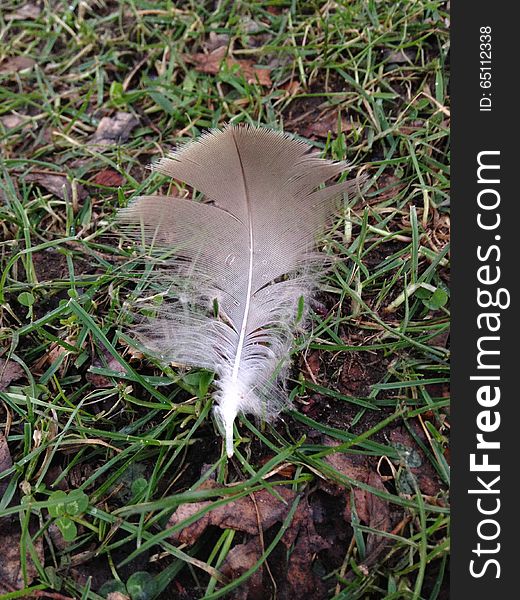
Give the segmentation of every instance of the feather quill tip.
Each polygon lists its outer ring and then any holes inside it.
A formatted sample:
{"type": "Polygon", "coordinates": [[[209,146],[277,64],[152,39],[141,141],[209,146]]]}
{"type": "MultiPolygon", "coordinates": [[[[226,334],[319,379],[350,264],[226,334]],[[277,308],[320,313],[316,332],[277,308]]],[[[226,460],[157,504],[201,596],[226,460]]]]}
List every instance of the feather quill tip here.
{"type": "Polygon", "coordinates": [[[233,419],[224,422],[225,432],[225,441],[227,457],[230,458],[233,456],[234,452],[233,426],[234,420],[234,416],[233,419]]]}
{"type": "Polygon", "coordinates": [[[220,430],[221,434],[224,439],[226,452],[228,458],[232,457],[234,453],[234,442],[233,427],[235,419],[238,414],[236,408],[234,408],[233,403],[226,402],[222,402],[214,407],[214,414],[216,419],[217,425],[220,430]]]}

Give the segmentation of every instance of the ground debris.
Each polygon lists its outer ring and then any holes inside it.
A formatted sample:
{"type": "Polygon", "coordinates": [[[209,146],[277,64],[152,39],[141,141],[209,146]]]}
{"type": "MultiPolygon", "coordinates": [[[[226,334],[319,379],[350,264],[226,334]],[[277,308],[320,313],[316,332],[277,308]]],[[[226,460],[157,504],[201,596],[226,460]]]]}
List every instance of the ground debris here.
{"type": "Polygon", "coordinates": [[[19,364],[14,361],[0,358],[0,391],[4,390],[14,381],[18,380],[24,376],[24,372],[22,368],[19,364]]]}
{"type": "MultiPolygon", "coordinates": [[[[21,558],[21,534],[19,530],[19,524],[15,522],[11,522],[7,517],[0,520],[0,538],[2,541],[2,558],[0,561],[0,595],[15,591],[20,590],[29,585],[38,574],[37,570],[30,555],[28,549],[25,555],[26,563],[26,582],[24,582],[23,572],[21,558]]],[[[39,537],[33,542],[33,547],[40,563],[43,563],[43,538],[39,537]]],[[[26,548],[27,539],[24,542],[26,548]]],[[[26,537],[30,539],[30,534],[26,537]]]]}
{"type": "MultiPolygon", "coordinates": [[[[222,566],[222,573],[232,579],[237,578],[257,563],[265,549],[264,536],[269,529],[278,522],[283,522],[295,501],[299,502],[290,524],[281,539],[282,544],[288,549],[293,548],[285,567],[286,579],[279,584],[280,597],[314,598],[318,600],[325,597],[325,589],[320,579],[313,573],[312,566],[316,553],[329,546],[329,542],[321,537],[316,531],[307,498],[297,498],[296,492],[281,486],[276,486],[276,492],[283,498],[283,502],[267,490],[260,490],[207,512],[196,521],[171,535],[172,540],[191,546],[200,538],[208,526],[212,525],[224,529],[232,529],[248,534],[247,541],[234,547],[230,552],[222,566]]],[[[255,573],[247,583],[239,588],[233,598],[244,600],[253,600],[266,597],[270,588],[271,575],[268,558],[265,564],[260,565],[255,573]]],[[[214,504],[210,501],[181,505],[168,521],[168,527],[173,527],[214,504]]]]}
{"type": "MultiPolygon", "coordinates": [[[[359,520],[367,526],[380,531],[387,532],[391,529],[390,507],[388,502],[369,491],[356,487],[352,487],[352,494],[346,494],[344,516],[347,522],[352,522],[353,512],[353,507],[359,520]],[[352,497],[354,501],[354,507],[352,505],[352,497]]],[[[327,456],[326,460],[339,472],[351,479],[367,484],[380,491],[387,492],[381,477],[370,463],[367,457],[357,455],[341,453],[334,453],[327,456]]],[[[384,548],[386,538],[373,533],[368,533],[366,544],[366,556],[365,563],[369,562],[375,555],[379,555],[384,548]]],[[[327,445],[336,445],[329,439],[327,445]]]]}
{"type": "MultiPolygon", "coordinates": [[[[403,488],[402,492],[407,492],[411,494],[415,493],[413,482],[409,480],[411,476],[416,479],[417,485],[422,493],[427,496],[436,496],[441,490],[439,478],[434,468],[426,456],[424,452],[410,434],[403,426],[392,430],[389,435],[390,442],[395,446],[398,451],[404,471],[398,482],[399,486],[403,488]]],[[[415,432],[420,438],[424,437],[419,428],[415,428],[415,432]]]]}
{"type": "Polygon", "coordinates": [[[30,123],[31,119],[29,117],[17,114],[15,112],[5,115],[0,118],[0,122],[5,129],[8,130],[13,129],[21,125],[23,125],[24,130],[30,127],[30,123]]]}
{"type": "Polygon", "coordinates": [[[100,121],[95,133],[87,145],[91,146],[105,147],[123,143],[127,141],[132,131],[139,123],[138,119],[133,114],[119,111],[112,117],[103,117],[100,121]]]}
{"type": "Polygon", "coordinates": [[[209,53],[196,53],[192,55],[186,55],[185,60],[195,65],[195,70],[199,72],[214,75],[218,74],[225,63],[228,68],[237,67],[239,72],[243,75],[247,82],[251,84],[256,83],[260,85],[269,87],[272,85],[269,69],[256,67],[254,60],[244,59],[235,59],[228,55],[227,47],[219,47],[209,53]]]}
{"type": "Polygon", "coordinates": [[[100,368],[101,369],[105,368],[120,374],[124,375],[125,371],[121,364],[114,356],[104,349],[102,349],[101,352],[102,356],[96,357],[93,360],[90,368],[86,375],[86,379],[96,388],[109,388],[113,387],[113,379],[110,377],[105,375],[89,371],[93,368],[96,369],[100,368]]]}
{"type": "Polygon", "coordinates": [[[326,139],[330,134],[333,138],[337,136],[338,132],[338,128],[343,134],[353,129],[354,125],[350,122],[342,115],[340,116],[335,110],[324,114],[313,120],[309,120],[300,130],[300,134],[309,138],[316,137],[326,139]]]}
{"type": "Polygon", "coordinates": [[[123,176],[119,173],[113,170],[114,169],[103,169],[97,172],[95,176],[93,177],[92,182],[98,185],[109,187],[117,187],[123,185],[125,180],[123,176]]]}
{"type": "Polygon", "coordinates": [[[25,56],[17,56],[13,57],[9,57],[3,60],[0,64],[0,74],[7,74],[19,72],[32,68],[36,64],[35,60],[29,57],[25,56]]]}
{"type": "Polygon", "coordinates": [[[31,19],[36,19],[41,14],[42,8],[40,4],[34,3],[27,3],[13,11],[5,15],[5,20],[8,21],[24,20],[31,19]]]}
{"type": "Polygon", "coordinates": [[[47,190],[57,197],[63,200],[72,200],[74,196],[72,185],[75,186],[77,199],[83,200],[89,195],[80,183],[75,182],[74,185],[70,182],[65,174],[60,174],[44,172],[33,172],[25,175],[25,181],[35,183],[47,190]]]}
{"type": "MultiPolygon", "coordinates": [[[[12,459],[7,442],[7,440],[3,432],[0,431],[0,475],[4,472],[11,468],[13,464],[12,459]]],[[[2,498],[9,484],[9,480],[4,478],[5,479],[0,479],[0,498],[2,498]]]]}

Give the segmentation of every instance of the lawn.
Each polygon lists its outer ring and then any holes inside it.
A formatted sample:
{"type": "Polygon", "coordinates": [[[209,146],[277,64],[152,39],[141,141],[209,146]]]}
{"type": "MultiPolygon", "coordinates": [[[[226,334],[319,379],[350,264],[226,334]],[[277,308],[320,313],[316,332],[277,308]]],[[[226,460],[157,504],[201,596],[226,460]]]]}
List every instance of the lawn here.
{"type": "Polygon", "coordinates": [[[449,2],[368,0],[233,2],[55,1],[3,2],[0,11],[0,467],[0,598],[225,599],[448,599],[449,555],[449,126],[449,2]],[[271,424],[240,415],[236,423],[234,456],[229,460],[212,413],[213,373],[161,362],[144,352],[131,334],[131,305],[141,298],[155,299],[151,268],[114,228],[115,212],[140,194],[192,195],[192,190],[148,168],[171,149],[227,122],[281,129],[307,141],[325,157],[349,162],[350,176],[367,176],[358,196],[346,197],[319,249],[332,257],[305,327],[299,325],[287,385],[293,405],[271,424]]]}

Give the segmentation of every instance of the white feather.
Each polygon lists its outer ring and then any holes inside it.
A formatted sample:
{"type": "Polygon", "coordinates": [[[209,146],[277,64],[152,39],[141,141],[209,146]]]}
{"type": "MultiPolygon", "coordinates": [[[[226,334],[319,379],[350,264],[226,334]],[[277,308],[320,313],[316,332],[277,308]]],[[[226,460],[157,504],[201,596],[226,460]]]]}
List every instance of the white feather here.
{"type": "Polygon", "coordinates": [[[139,328],[140,339],[149,350],[164,360],[211,370],[216,374],[215,413],[224,430],[228,457],[233,455],[233,423],[238,413],[251,413],[265,419],[273,418],[288,402],[283,386],[300,298],[308,299],[318,280],[325,257],[315,251],[316,235],[321,232],[334,211],[335,201],[342,193],[351,191],[359,181],[341,183],[317,190],[320,185],[341,173],[346,164],[322,159],[304,142],[270,129],[229,126],[222,130],[211,131],[158,162],[156,170],[186,183],[204,194],[206,202],[162,196],[141,196],[119,213],[119,221],[126,233],[136,241],[144,241],[150,248],[150,255],[161,259],[156,282],[169,299],[160,309],[157,317],[139,328]]]}

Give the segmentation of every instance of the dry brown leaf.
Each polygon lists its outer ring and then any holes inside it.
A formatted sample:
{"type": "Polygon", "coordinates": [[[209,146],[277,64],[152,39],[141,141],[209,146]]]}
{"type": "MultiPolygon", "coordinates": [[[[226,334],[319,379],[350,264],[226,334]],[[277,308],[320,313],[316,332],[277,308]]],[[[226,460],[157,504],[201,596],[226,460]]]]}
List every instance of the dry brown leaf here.
{"type": "Polygon", "coordinates": [[[209,32],[209,37],[204,44],[205,48],[211,52],[220,48],[228,46],[229,40],[229,34],[218,34],[214,31],[209,32]]]}
{"type": "MultiPolygon", "coordinates": [[[[254,535],[258,535],[258,522],[260,521],[264,530],[269,528],[277,522],[284,519],[290,506],[289,502],[295,498],[294,492],[284,488],[277,488],[277,492],[285,499],[286,505],[264,489],[254,493],[258,514],[257,514],[254,502],[247,496],[220,506],[206,513],[199,519],[171,536],[176,541],[190,545],[194,544],[208,526],[213,525],[227,529],[233,529],[254,535]]],[[[213,505],[212,500],[196,503],[182,504],[170,518],[168,524],[169,529],[205,508],[213,505]]]]}
{"type": "Polygon", "coordinates": [[[41,13],[42,7],[36,4],[28,3],[22,6],[14,11],[9,13],[5,16],[6,21],[22,20],[31,19],[36,19],[41,13]]]}
{"type": "Polygon", "coordinates": [[[131,113],[117,112],[114,117],[103,117],[100,121],[96,131],[89,143],[90,146],[95,146],[104,147],[123,143],[127,141],[131,132],[139,123],[138,119],[131,113]]]}
{"type": "MultiPolygon", "coordinates": [[[[327,138],[330,132],[331,136],[336,136],[338,131],[338,116],[337,112],[331,112],[310,121],[300,130],[300,134],[305,137],[314,137],[327,138]]],[[[341,120],[341,132],[344,133],[352,129],[353,125],[349,123],[342,115],[341,120]]]]}
{"type": "Polygon", "coordinates": [[[320,578],[313,573],[312,566],[313,560],[316,553],[328,547],[329,543],[317,533],[312,517],[311,509],[306,501],[302,501],[299,505],[290,528],[281,540],[288,548],[294,543],[293,551],[290,556],[287,568],[288,597],[301,598],[312,598],[318,600],[326,597],[326,589],[320,578]]]}
{"type": "Polygon", "coordinates": [[[18,380],[24,376],[24,372],[21,366],[17,363],[13,361],[0,358],[0,391],[5,389],[14,381],[18,380]]]}
{"type": "MultiPolygon", "coordinates": [[[[170,536],[176,542],[193,545],[210,525],[226,529],[232,529],[249,534],[252,538],[232,549],[222,566],[222,572],[231,578],[236,578],[254,565],[262,553],[264,532],[277,523],[284,520],[297,494],[291,490],[277,485],[276,490],[286,502],[282,502],[266,490],[261,490],[250,495],[217,507],[207,512],[198,520],[170,536]]],[[[312,571],[312,563],[317,552],[327,547],[329,543],[319,536],[316,532],[310,508],[306,499],[301,499],[291,522],[281,540],[287,550],[294,545],[289,559],[283,570],[287,574],[278,584],[285,597],[308,598],[319,600],[325,597],[325,589],[321,581],[312,571]]],[[[262,566],[253,578],[240,587],[235,596],[235,600],[254,600],[265,597],[270,580],[262,566]]],[[[176,525],[200,511],[213,505],[211,500],[197,503],[181,505],[168,521],[168,528],[176,525]]]]}
{"type": "MultiPolygon", "coordinates": [[[[67,199],[72,201],[73,195],[72,185],[64,174],[58,174],[43,172],[34,172],[26,175],[25,177],[25,181],[32,182],[37,184],[53,194],[55,196],[63,200],[67,199]]],[[[78,199],[81,200],[85,199],[88,195],[82,185],[76,183],[77,195],[78,199]]]]}
{"type": "Polygon", "coordinates": [[[377,178],[377,187],[370,188],[370,192],[377,191],[377,194],[372,202],[375,203],[379,203],[385,200],[396,197],[398,194],[407,184],[393,174],[386,174],[384,173],[377,178]]]}
{"type": "Polygon", "coordinates": [[[17,56],[6,58],[0,65],[0,74],[6,74],[18,72],[31,68],[35,64],[35,60],[29,57],[23,56],[17,56]]]}
{"type": "Polygon", "coordinates": [[[282,85],[281,88],[285,90],[287,94],[287,96],[295,96],[301,89],[301,85],[299,81],[295,80],[292,80],[282,85]]]}
{"type": "MultiPolygon", "coordinates": [[[[236,545],[229,552],[224,562],[221,567],[221,571],[228,579],[233,580],[239,577],[244,573],[255,565],[262,555],[262,549],[259,537],[255,536],[246,543],[236,545]]],[[[265,588],[263,584],[264,568],[262,565],[234,594],[233,600],[261,600],[265,597],[265,588]]]]}
{"type": "MultiPolygon", "coordinates": [[[[0,562],[0,595],[22,589],[25,587],[21,564],[20,549],[21,536],[17,523],[10,523],[6,517],[0,521],[0,535],[2,542],[2,556],[0,562]]],[[[28,552],[26,554],[26,564],[27,584],[30,584],[34,578],[39,574],[28,552]]],[[[39,537],[34,543],[34,547],[41,564],[43,562],[43,538],[39,537]]]]}
{"type": "MultiPolygon", "coordinates": [[[[52,342],[46,352],[31,365],[31,373],[34,375],[42,375],[45,370],[68,352],[65,348],[56,342],[52,342]]],[[[59,368],[58,372],[61,376],[65,372],[67,365],[66,356],[62,360],[62,362],[59,368]]]]}
{"type": "MultiPolygon", "coordinates": [[[[8,447],[7,440],[4,434],[0,431],[0,475],[12,467],[12,458],[8,447]]],[[[2,498],[7,488],[9,481],[6,477],[0,480],[0,498],[2,498]]]]}
{"type": "Polygon", "coordinates": [[[384,51],[383,55],[386,62],[390,64],[413,64],[413,60],[415,56],[414,52],[402,50],[395,51],[389,50],[384,51]]]}
{"type": "MultiPolygon", "coordinates": [[[[368,491],[354,487],[353,492],[356,511],[360,520],[370,527],[385,532],[389,531],[391,527],[390,508],[388,502],[368,491]]],[[[341,453],[335,453],[327,456],[326,460],[339,472],[354,480],[367,484],[376,489],[386,492],[381,476],[372,467],[366,457],[341,453]]],[[[376,534],[368,534],[366,548],[368,561],[371,554],[378,554],[385,542],[385,538],[376,534]]],[[[346,521],[351,522],[352,510],[349,492],[346,497],[344,516],[346,521]]],[[[337,445],[329,440],[327,445],[337,445]]]]}
{"type": "Polygon", "coordinates": [[[304,364],[308,367],[309,373],[314,381],[319,377],[321,366],[321,355],[319,351],[311,351],[307,356],[304,364]]]}
{"type": "MultiPolygon", "coordinates": [[[[109,353],[103,349],[103,353],[105,357],[105,362],[99,358],[95,358],[91,365],[92,367],[108,369],[124,375],[125,371],[119,361],[109,353]]],[[[111,377],[87,371],[86,376],[87,380],[96,388],[109,388],[113,386],[113,381],[111,377]]]]}
{"type": "Polygon", "coordinates": [[[27,124],[30,120],[29,118],[13,113],[0,117],[0,121],[3,127],[7,130],[14,129],[20,125],[27,124]]]}
{"type": "MultiPolygon", "coordinates": [[[[390,433],[389,438],[393,445],[397,445],[400,451],[403,455],[410,456],[413,460],[409,460],[406,466],[416,479],[418,486],[422,493],[428,496],[435,496],[440,492],[441,488],[439,479],[434,468],[420,447],[406,429],[400,427],[393,429],[390,433]]],[[[415,432],[427,446],[427,441],[422,431],[417,426],[415,432]]]]}
{"type": "Polygon", "coordinates": [[[244,77],[248,83],[257,83],[264,86],[270,87],[272,84],[269,70],[256,67],[254,61],[247,59],[235,59],[226,55],[227,51],[227,47],[220,47],[208,54],[204,53],[197,53],[189,56],[185,56],[185,59],[195,65],[195,71],[214,75],[219,73],[224,62],[230,68],[237,65],[239,71],[244,77]]]}
{"type": "Polygon", "coordinates": [[[108,168],[100,171],[95,175],[92,181],[96,184],[108,187],[115,187],[123,185],[125,180],[123,176],[119,173],[113,170],[108,168]]]}

